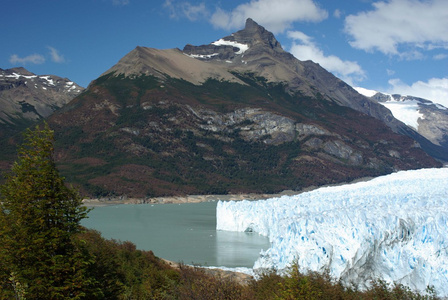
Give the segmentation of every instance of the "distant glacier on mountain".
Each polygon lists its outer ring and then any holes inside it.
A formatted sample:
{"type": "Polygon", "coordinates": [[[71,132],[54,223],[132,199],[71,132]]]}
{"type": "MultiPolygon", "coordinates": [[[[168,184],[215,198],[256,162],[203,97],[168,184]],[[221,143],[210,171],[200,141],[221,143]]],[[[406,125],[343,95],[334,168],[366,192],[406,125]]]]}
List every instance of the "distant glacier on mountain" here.
{"type": "Polygon", "coordinates": [[[434,286],[439,296],[448,297],[448,168],[403,171],[380,177],[368,181],[345,185],[321,188],[297,195],[256,201],[224,202],[220,201],[217,206],[217,230],[223,230],[259,233],[269,238],[271,245],[269,249],[261,253],[254,266],[254,270],[271,269],[284,270],[294,263],[298,263],[302,272],[308,270],[321,272],[328,271],[330,275],[346,284],[354,283],[360,288],[366,288],[372,279],[381,279],[389,283],[400,283],[415,290],[424,291],[429,286],[434,286]]]}
{"type": "Polygon", "coordinates": [[[390,110],[395,118],[401,121],[413,129],[434,144],[442,147],[448,151],[448,109],[442,105],[435,103],[430,100],[408,95],[393,94],[389,94],[367,89],[360,87],[354,87],[356,91],[372,100],[376,101],[390,110]]]}

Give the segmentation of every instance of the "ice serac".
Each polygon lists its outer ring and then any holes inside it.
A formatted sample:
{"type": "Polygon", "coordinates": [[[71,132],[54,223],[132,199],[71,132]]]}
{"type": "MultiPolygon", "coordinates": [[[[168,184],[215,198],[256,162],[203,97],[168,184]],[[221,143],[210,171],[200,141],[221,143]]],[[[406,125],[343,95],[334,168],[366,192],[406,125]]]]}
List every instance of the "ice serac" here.
{"type": "Polygon", "coordinates": [[[269,237],[272,246],[261,254],[253,269],[272,268],[283,270],[297,261],[302,271],[329,271],[331,276],[347,284],[354,283],[360,288],[366,288],[371,280],[379,278],[387,282],[401,283],[415,290],[424,291],[429,286],[433,285],[439,296],[448,297],[448,168],[404,171],[376,178],[370,181],[334,187],[328,187],[297,195],[258,201],[219,202],[217,206],[217,230],[256,232],[269,237]]]}

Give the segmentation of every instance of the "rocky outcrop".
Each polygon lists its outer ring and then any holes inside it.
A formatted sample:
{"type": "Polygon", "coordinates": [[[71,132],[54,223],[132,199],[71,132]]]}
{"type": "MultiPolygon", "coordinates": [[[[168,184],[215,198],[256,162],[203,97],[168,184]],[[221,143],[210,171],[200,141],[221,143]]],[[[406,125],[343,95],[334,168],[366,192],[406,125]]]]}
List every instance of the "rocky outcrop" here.
{"type": "MultiPolygon", "coordinates": [[[[223,114],[219,114],[210,110],[202,110],[194,111],[190,106],[189,109],[194,115],[205,123],[197,125],[202,129],[213,132],[218,132],[237,133],[245,140],[249,142],[262,142],[266,144],[276,145],[297,140],[306,140],[305,146],[315,151],[321,151],[356,166],[363,164],[363,156],[361,152],[357,151],[342,141],[340,136],[329,131],[317,125],[301,123],[295,123],[293,119],[256,108],[246,108],[237,110],[231,113],[223,114]],[[338,139],[330,140],[325,142],[316,136],[334,137],[338,139]]],[[[398,151],[390,150],[394,153],[398,151]]]]}
{"type": "Polygon", "coordinates": [[[329,132],[329,131],[321,127],[316,125],[310,124],[297,123],[295,127],[296,130],[298,135],[299,139],[303,139],[311,135],[318,136],[334,136],[334,134],[329,132]]]}
{"type": "Polygon", "coordinates": [[[225,114],[219,114],[211,110],[198,110],[196,111],[189,107],[190,111],[199,119],[204,122],[198,125],[201,129],[213,132],[218,132],[237,133],[245,140],[249,142],[257,142],[261,141],[267,144],[280,144],[285,142],[289,142],[294,140],[297,133],[295,127],[294,121],[292,119],[257,108],[244,108],[225,114]]]}
{"type": "Polygon", "coordinates": [[[418,132],[429,140],[433,143],[437,145],[442,146],[448,153],[448,109],[441,109],[434,104],[430,105],[423,105],[419,111],[423,114],[423,118],[419,120],[418,132]]]}

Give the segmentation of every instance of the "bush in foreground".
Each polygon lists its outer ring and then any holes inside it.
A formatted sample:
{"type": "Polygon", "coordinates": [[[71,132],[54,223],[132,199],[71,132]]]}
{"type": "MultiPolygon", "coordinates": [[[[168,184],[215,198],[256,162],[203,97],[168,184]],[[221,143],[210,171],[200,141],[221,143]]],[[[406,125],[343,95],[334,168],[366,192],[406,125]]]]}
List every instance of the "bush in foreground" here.
{"type": "Polygon", "coordinates": [[[293,266],[285,276],[281,276],[272,271],[261,275],[259,279],[252,279],[247,282],[240,282],[202,268],[180,264],[175,268],[171,267],[164,261],[158,258],[150,251],[143,251],[136,249],[134,243],[103,239],[99,233],[88,229],[86,232],[79,235],[79,239],[84,240],[90,253],[95,259],[95,263],[91,265],[92,271],[98,281],[103,283],[102,290],[107,299],[222,299],[240,299],[247,300],[258,299],[262,300],[273,299],[359,299],[367,300],[380,299],[406,300],[411,299],[438,299],[433,291],[428,290],[429,294],[425,296],[412,291],[401,285],[390,286],[381,281],[375,281],[369,290],[363,291],[345,287],[339,282],[332,281],[329,275],[312,272],[308,274],[302,274],[297,265],[293,266]]]}

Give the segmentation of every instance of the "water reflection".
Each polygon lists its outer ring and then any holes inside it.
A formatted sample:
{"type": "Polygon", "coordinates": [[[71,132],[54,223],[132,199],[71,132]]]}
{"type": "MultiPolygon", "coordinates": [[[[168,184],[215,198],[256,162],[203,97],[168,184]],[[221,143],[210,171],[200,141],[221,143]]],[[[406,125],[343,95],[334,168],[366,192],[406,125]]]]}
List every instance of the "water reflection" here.
{"type": "Polygon", "coordinates": [[[216,245],[216,260],[218,266],[229,266],[230,263],[234,267],[241,266],[248,267],[252,267],[261,250],[266,250],[269,245],[266,238],[260,236],[256,233],[234,232],[220,231],[216,231],[216,237],[215,241],[216,245]],[[247,260],[249,257],[252,259],[249,265],[247,260]]]}
{"type": "Polygon", "coordinates": [[[216,203],[208,202],[195,204],[133,205],[125,205],[98,207],[89,213],[89,218],[81,222],[84,226],[95,229],[101,232],[105,238],[113,238],[119,240],[127,240],[136,244],[139,249],[151,250],[158,256],[177,262],[191,263],[212,266],[241,267],[252,267],[261,250],[269,247],[268,239],[255,233],[244,233],[220,231],[216,231],[216,203]]]}

